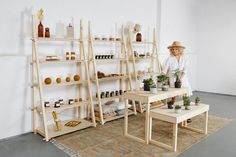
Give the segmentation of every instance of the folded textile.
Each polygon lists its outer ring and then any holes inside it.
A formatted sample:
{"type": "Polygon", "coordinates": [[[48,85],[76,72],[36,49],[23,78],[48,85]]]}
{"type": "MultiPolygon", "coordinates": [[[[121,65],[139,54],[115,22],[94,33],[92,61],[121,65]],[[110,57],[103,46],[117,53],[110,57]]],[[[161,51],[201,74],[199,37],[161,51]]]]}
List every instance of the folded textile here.
{"type": "Polygon", "coordinates": [[[125,114],[125,110],[124,109],[122,110],[115,111],[117,112],[117,115],[124,115],[125,114]]]}
{"type": "MultiPolygon", "coordinates": [[[[111,113],[107,113],[103,114],[103,118],[105,119],[113,117],[117,115],[117,113],[115,112],[109,112],[111,113]]],[[[97,117],[101,117],[100,116],[99,112],[95,112],[95,116],[97,117]]]]}
{"type": "MultiPolygon", "coordinates": [[[[124,110],[125,108],[125,103],[123,102],[113,102],[112,104],[106,105],[102,105],[102,109],[103,113],[109,113],[114,112],[118,110],[124,110]]],[[[94,110],[98,112],[99,112],[99,108],[97,103],[94,107],[94,110]]],[[[128,105],[128,108],[132,106],[130,105],[128,105]]]]}

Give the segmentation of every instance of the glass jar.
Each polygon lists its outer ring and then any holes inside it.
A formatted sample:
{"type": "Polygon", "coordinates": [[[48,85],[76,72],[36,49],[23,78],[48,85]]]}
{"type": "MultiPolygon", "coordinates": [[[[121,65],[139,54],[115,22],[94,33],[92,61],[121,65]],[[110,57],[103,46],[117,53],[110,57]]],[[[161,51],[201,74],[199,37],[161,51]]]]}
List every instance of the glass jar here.
{"type": "Polygon", "coordinates": [[[141,33],[137,33],[136,36],[136,40],[137,42],[141,42],[142,41],[142,37],[141,33]]]}
{"type": "Polygon", "coordinates": [[[43,37],[43,34],[44,28],[41,22],[41,20],[38,26],[38,37],[43,37]]]}
{"type": "Polygon", "coordinates": [[[45,36],[46,38],[50,38],[50,34],[49,27],[46,27],[45,30],[45,36]]]}

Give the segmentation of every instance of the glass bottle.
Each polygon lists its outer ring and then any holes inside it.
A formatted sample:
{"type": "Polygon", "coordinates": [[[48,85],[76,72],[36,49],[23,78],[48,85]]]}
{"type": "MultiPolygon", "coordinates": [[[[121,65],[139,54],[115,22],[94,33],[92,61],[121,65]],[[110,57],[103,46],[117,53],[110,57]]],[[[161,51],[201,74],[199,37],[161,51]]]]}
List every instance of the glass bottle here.
{"type": "Polygon", "coordinates": [[[41,22],[41,20],[38,26],[38,37],[43,37],[43,34],[44,28],[41,22]]]}
{"type": "Polygon", "coordinates": [[[50,34],[49,27],[46,27],[45,30],[45,36],[46,38],[50,38],[50,34]]]}
{"type": "Polygon", "coordinates": [[[142,40],[142,36],[141,33],[137,33],[136,37],[136,41],[139,42],[143,41],[142,40]]]}

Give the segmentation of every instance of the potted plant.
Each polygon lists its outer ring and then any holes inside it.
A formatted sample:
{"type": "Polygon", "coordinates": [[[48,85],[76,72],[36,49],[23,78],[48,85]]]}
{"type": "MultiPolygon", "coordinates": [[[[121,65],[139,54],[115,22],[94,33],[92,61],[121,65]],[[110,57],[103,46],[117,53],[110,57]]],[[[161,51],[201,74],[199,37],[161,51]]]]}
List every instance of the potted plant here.
{"type": "Polygon", "coordinates": [[[157,93],[157,89],[155,84],[154,84],[150,86],[150,89],[151,93],[156,94],[157,93]]]}
{"type": "Polygon", "coordinates": [[[144,91],[150,91],[150,86],[154,85],[155,84],[152,78],[148,78],[150,79],[145,79],[143,80],[144,86],[144,91]]]}
{"type": "Polygon", "coordinates": [[[198,107],[200,100],[201,99],[197,96],[195,99],[195,105],[197,105],[198,107]]]}
{"type": "Polygon", "coordinates": [[[182,82],[181,84],[180,76],[182,72],[177,69],[174,74],[174,75],[176,78],[176,80],[174,84],[175,86],[175,88],[181,88],[182,82]]]}
{"type": "Polygon", "coordinates": [[[168,101],[167,104],[168,109],[173,109],[174,101],[172,100],[170,101],[168,101]]]}
{"type": "Polygon", "coordinates": [[[181,111],[181,106],[180,105],[176,105],[175,108],[175,113],[180,113],[181,111]]]}
{"type": "Polygon", "coordinates": [[[161,88],[163,84],[167,83],[167,81],[168,77],[164,74],[161,74],[157,76],[157,85],[160,89],[161,88]]]}
{"type": "Polygon", "coordinates": [[[190,101],[191,103],[190,98],[189,96],[183,96],[183,100],[185,108],[185,110],[190,110],[191,109],[190,106],[190,101]]]}
{"type": "Polygon", "coordinates": [[[158,75],[157,78],[157,86],[160,88],[162,88],[162,91],[167,91],[168,89],[168,84],[167,86],[168,82],[168,77],[164,74],[160,74],[162,75],[158,75]]]}

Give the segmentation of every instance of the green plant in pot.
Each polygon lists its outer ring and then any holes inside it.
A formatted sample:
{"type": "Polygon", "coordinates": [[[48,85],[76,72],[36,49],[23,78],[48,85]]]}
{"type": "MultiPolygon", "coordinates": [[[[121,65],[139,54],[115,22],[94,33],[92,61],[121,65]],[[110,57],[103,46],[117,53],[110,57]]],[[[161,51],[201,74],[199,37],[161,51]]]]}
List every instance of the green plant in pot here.
{"type": "Polygon", "coordinates": [[[175,84],[175,88],[181,88],[182,83],[181,82],[180,77],[182,72],[180,71],[179,70],[178,68],[177,71],[176,69],[174,75],[176,79],[174,86],[175,84]]]}
{"type": "Polygon", "coordinates": [[[188,96],[183,96],[183,100],[185,108],[185,110],[190,110],[191,109],[190,106],[191,100],[190,102],[190,97],[188,96]]]}
{"type": "Polygon", "coordinates": [[[181,106],[180,105],[176,105],[175,108],[175,113],[180,113],[181,111],[181,106]]]}
{"type": "Polygon", "coordinates": [[[167,91],[168,89],[168,84],[167,86],[168,82],[168,76],[164,75],[166,74],[160,74],[162,75],[158,75],[157,78],[157,86],[162,88],[163,91],[167,91]]]}
{"type": "Polygon", "coordinates": [[[155,84],[154,84],[150,86],[150,89],[151,93],[156,94],[157,93],[157,89],[155,84]]]}
{"type": "Polygon", "coordinates": [[[150,91],[150,86],[155,85],[155,84],[152,78],[148,78],[150,79],[145,79],[143,80],[144,86],[144,91],[150,91]]]}
{"type": "Polygon", "coordinates": [[[195,98],[195,105],[197,105],[198,106],[200,102],[200,98],[198,96],[196,97],[195,98]]]}

